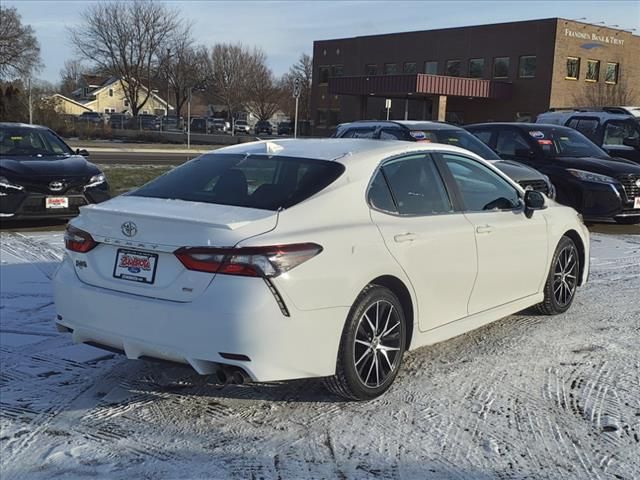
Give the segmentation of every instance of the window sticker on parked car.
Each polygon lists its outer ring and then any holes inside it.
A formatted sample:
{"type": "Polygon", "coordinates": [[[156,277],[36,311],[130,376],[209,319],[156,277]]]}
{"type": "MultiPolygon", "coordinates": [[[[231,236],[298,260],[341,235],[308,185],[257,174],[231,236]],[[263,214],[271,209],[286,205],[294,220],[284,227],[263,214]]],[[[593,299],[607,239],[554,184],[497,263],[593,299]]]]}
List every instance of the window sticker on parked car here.
{"type": "Polygon", "coordinates": [[[529,135],[536,139],[540,139],[544,138],[545,134],[541,131],[531,131],[530,130],[529,135]]]}
{"type": "Polygon", "coordinates": [[[553,144],[552,140],[546,139],[541,139],[537,142],[541,145],[551,145],[553,144]]]}
{"type": "Polygon", "coordinates": [[[420,131],[410,131],[410,136],[419,141],[426,140],[426,136],[424,132],[420,131]]]}
{"type": "Polygon", "coordinates": [[[21,141],[23,137],[21,136],[12,136],[9,138],[13,141],[21,141]]]}

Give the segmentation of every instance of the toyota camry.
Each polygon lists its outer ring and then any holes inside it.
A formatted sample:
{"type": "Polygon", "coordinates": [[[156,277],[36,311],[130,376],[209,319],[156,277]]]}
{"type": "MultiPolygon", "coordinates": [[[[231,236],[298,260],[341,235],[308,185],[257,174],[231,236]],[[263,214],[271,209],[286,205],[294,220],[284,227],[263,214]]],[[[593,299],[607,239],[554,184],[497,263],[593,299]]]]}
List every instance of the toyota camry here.
{"type": "Polygon", "coordinates": [[[80,206],[103,201],[109,198],[109,189],[105,176],[96,166],[85,159],[86,151],[74,151],[59,137],[52,131],[45,127],[14,123],[0,123],[0,217],[8,219],[67,218],[77,215],[80,206]]]}
{"type": "Polygon", "coordinates": [[[65,234],[66,254],[53,280],[58,329],[72,334],[74,340],[125,353],[130,359],[155,358],[191,365],[199,374],[216,374],[222,382],[263,382],[322,376],[330,390],[349,399],[371,399],[388,389],[397,375],[405,351],[442,341],[534,305],[544,315],[566,312],[589,272],[589,235],[575,209],[557,204],[538,191],[524,190],[502,172],[469,151],[450,145],[351,139],[289,140],[236,145],[203,155],[126,194],[97,205],[86,206],[69,225],[65,234]]]}

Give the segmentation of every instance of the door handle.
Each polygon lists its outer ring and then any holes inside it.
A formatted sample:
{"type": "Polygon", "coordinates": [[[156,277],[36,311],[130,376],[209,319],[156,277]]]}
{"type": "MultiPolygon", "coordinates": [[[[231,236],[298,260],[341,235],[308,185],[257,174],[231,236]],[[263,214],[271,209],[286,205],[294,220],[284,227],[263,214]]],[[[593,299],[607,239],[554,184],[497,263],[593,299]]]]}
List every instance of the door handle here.
{"type": "Polygon", "coordinates": [[[479,234],[487,234],[493,232],[494,228],[493,226],[489,225],[484,225],[480,226],[477,226],[476,228],[476,232],[479,234]]]}
{"type": "Polygon", "coordinates": [[[414,233],[406,233],[402,234],[398,234],[393,237],[395,242],[397,243],[408,242],[414,241],[417,237],[418,236],[414,233]]]}

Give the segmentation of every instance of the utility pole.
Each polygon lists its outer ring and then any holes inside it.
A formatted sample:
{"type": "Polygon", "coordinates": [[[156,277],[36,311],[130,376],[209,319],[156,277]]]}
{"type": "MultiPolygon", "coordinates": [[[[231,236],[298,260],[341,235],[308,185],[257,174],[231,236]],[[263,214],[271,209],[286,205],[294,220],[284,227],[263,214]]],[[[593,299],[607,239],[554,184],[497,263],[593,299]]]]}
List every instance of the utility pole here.
{"type": "MultiPolygon", "coordinates": [[[[170,48],[167,48],[167,63],[166,67],[167,73],[167,86],[166,109],[165,118],[166,122],[165,129],[169,130],[168,129],[169,104],[170,86],[170,75],[169,71],[170,65],[170,52],[171,52],[170,48]]],[[[178,118],[176,121],[178,122],[178,118]]]]}
{"type": "Polygon", "coordinates": [[[28,82],[28,99],[29,119],[29,123],[33,125],[33,115],[32,94],[32,86],[31,77],[29,77],[28,82]]]}
{"type": "Polygon", "coordinates": [[[294,138],[297,138],[298,120],[299,97],[301,92],[300,91],[300,77],[295,77],[294,84],[293,95],[295,98],[295,110],[294,133],[294,138]]]}

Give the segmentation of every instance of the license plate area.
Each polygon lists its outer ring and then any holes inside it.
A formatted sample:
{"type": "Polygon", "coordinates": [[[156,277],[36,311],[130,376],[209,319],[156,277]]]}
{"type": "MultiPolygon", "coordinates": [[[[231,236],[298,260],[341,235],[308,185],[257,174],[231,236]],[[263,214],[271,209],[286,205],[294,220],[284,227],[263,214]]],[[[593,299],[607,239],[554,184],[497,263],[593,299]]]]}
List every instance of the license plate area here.
{"type": "Polygon", "coordinates": [[[155,280],[155,276],[157,267],[158,254],[136,250],[126,249],[118,249],[116,256],[113,275],[114,278],[146,284],[153,284],[155,280]]]}
{"type": "Polygon", "coordinates": [[[68,197],[46,197],[45,201],[45,205],[46,209],[67,209],[69,206],[69,201],[68,197]]]}

